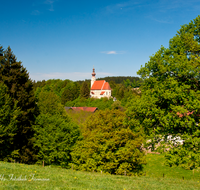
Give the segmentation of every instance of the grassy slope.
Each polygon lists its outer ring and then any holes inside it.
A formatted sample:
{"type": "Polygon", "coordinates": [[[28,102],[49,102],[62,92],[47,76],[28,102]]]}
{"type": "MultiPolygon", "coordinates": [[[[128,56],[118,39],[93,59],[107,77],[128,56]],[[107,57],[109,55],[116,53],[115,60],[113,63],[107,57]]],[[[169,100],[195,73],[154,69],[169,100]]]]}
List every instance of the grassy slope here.
{"type": "Polygon", "coordinates": [[[184,170],[180,168],[170,168],[162,164],[164,160],[163,155],[148,155],[147,159],[148,163],[144,168],[146,172],[146,176],[142,177],[136,177],[118,176],[96,173],[82,172],[63,169],[56,167],[51,167],[47,166],[43,168],[42,166],[31,165],[17,164],[10,163],[0,162],[0,189],[56,189],[75,189],[79,190],[84,189],[121,190],[142,189],[160,189],[200,189],[200,172],[195,171],[194,176],[192,171],[184,170]],[[24,179],[26,177],[26,181],[18,181],[10,180],[9,174],[13,174],[13,177],[24,179]],[[50,179],[47,181],[30,180],[35,173],[34,179],[50,179]],[[163,179],[163,173],[165,174],[163,179]],[[184,175],[184,181],[182,178],[184,175]]]}

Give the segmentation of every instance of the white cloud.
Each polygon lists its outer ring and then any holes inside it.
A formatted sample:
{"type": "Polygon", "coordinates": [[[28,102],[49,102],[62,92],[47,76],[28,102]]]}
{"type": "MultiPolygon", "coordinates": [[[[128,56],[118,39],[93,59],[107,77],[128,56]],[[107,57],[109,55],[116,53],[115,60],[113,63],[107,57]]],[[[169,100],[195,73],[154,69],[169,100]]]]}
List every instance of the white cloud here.
{"type": "Polygon", "coordinates": [[[117,54],[117,52],[115,51],[111,51],[107,52],[107,54],[117,54]]]}
{"type": "Polygon", "coordinates": [[[126,52],[122,51],[118,51],[120,52],[114,51],[104,51],[100,53],[109,54],[124,54],[126,52]]]}
{"type": "Polygon", "coordinates": [[[117,54],[117,52],[115,51],[110,51],[106,52],[106,54],[117,54]]]}
{"type": "MultiPolygon", "coordinates": [[[[65,73],[56,72],[52,73],[30,73],[30,78],[33,80],[38,81],[52,79],[63,79],[61,80],[69,79],[73,81],[75,81],[89,79],[91,78],[91,73],[87,72],[88,73],[79,72],[65,73]]],[[[98,72],[98,74],[97,78],[99,78],[109,76],[114,76],[110,73],[98,72]]]]}

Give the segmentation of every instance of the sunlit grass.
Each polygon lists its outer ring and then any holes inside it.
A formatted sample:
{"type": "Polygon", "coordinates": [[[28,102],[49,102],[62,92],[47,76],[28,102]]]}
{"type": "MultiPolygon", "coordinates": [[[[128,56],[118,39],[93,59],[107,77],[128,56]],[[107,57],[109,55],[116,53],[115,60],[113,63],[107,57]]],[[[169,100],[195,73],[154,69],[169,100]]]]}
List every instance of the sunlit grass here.
{"type": "Polygon", "coordinates": [[[185,179],[189,180],[191,179],[196,180],[200,179],[200,170],[196,170],[192,171],[190,170],[186,170],[180,167],[169,167],[164,164],[164,155],[147,154],[147,165],[145,166],[146,176],[153,177],[163,177],[168,178],[185,179]]]}
{"type": "Polygon", "coordinates": [[[184,170],[181,168],[170,168],[164,165],[164,159],[163,155],[151,155],[149,154],[147,158],[148,163],[143,170],[146,172],[146,176],[140,177],[134,177],[111,175],[92,172],[87,172],[75,171],[71,169],[63,169],[59,167],[47,166],[44,167],[35,165],[28,165],[13,163],[0,162],[0,189],[31,189],[72,189],[83,190],[89,189],[93,190],[97,189],[108,190],[115,190],[150,189],[191,189],[200,189],[200,175],[199,171],[195,171],[194,176],[192,171],[184,170]],[[13,173],[13,179],[10,178],[13,173]]]}

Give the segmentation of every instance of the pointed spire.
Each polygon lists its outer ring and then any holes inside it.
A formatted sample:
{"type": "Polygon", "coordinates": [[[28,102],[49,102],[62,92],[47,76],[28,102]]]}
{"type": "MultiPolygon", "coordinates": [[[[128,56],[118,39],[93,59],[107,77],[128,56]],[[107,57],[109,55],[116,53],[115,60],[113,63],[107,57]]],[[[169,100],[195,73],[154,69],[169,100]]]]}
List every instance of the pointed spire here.
{"type": "Polygon", "coordinates": [[[93,66],[93,71],[91,81],[91,88],[92,86],[96,80],[95,74],[96,75],[94,67],[93,66]]]}
{"type": "Polygon", "coordinates": [[[96,75],[94,67],[93,66],[93,71],[92,76],[95,76],[96,75]]]}

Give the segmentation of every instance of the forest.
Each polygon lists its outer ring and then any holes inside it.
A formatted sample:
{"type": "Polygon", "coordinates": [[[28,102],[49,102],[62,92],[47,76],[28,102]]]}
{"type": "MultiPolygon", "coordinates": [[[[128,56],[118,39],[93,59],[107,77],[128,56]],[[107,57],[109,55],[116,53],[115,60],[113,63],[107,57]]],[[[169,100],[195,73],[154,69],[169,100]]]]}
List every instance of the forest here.
{"type": "Polygon", "coordinates": [[[144,175],[143,168],[146,163],[146,153],[148,149],[165,154],[165,164],[170,167],[177,166],[190,170],[200,168],[200,129],[199,125],[200,105],[200,32],[200,15],[188,24],[183,25],[174,37],[170,39],[168,49],[162,46],[137,73],[141,77],[106,77],[102,79],[110,83],[112,94],[117,100],[104,98],[98,99],[90,98],[90,80],[76,81],[55,79],[39,81],[32,81],[25,67],[16,58],[10,47],[5,49],[0,45],[0,160],[8,162],[14,161],[27,164],[35,164],[56,165],[65,168],[73,168],[77,170],[102,172],[112,174],[123,175],[126,170],[126,175],[144,175]],[[99,107],[95,113],[66,111],[64,107],[99,107]],[[182,139],[181,143],[175,139],[182,139]]]}

